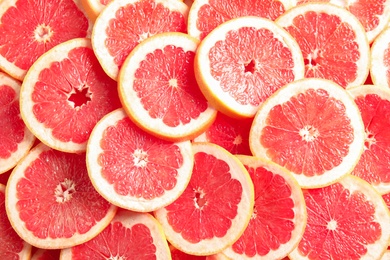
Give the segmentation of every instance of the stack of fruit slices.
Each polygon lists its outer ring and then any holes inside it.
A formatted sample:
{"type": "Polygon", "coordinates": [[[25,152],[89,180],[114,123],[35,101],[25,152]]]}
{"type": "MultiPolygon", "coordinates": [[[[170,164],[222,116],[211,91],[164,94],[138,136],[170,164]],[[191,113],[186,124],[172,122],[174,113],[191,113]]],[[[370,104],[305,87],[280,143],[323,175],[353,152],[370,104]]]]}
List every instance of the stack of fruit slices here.
{"type": "Polygon", "coordinates": [[[220,0],[108,0],[46,0],[42,6],[35,1],[11,0],[0,3],[0,259],[379,259],[388,259],[390,243],[390,136],[387,130],[390,123],[390,0],[355,1],[350,3],[339,1],[251,0],[225,2],[220,0]]]}

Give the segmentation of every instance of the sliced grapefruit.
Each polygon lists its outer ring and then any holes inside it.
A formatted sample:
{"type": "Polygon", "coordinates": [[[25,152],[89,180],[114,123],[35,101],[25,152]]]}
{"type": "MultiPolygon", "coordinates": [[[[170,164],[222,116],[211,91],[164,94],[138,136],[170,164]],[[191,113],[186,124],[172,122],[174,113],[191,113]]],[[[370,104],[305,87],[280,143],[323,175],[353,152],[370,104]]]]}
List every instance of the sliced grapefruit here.
{"type": "Polygon", "coordinates": [[[305,66],[305,78],[322,78],[331,80],[345,88],[361,85],[365,82],[369,71],[369,64],[370,56],[369,43],[364,28],[356,17],[349,11],[341,7],[327,3],[307,3],[291,8],[279,17],[276,22],[290,33],[297,41],[301,49],[304,58],[305,66]]]}
{"type": "Polygon", "coordinates": [[[0,174],[4,173],[13,168],[17,163],[30,149],[35,141],[35,137],[26,126],[20,116],[19,101],[19,96],[21,83],[3,72],[0,72],[0,151],[0,174]]]}
{"type": "Polygon", "coordinates": [[[168,240],[173,246],[183,252],[193,255],[212,255],[221,251],[236,241],[244,231],[248,224],[253,211],[254,199],[253,184],[248,173],[242,163],[233,155],[221,147],[211,143],[194,143],[193,148],[195,159],[194,167],[190,182],[181,196],[171,204],[154,212],[157,220],[161,223],[168,240]]]}
{"type": "Polygon", "coordinates": [[[390,26],[380,34],[375,40],[372,45],[371,50],[371,62],[370,73],[372,80],[375,85],[382,86],[390,88],[390,26]]]}
{"type": "Polygon", "coordinates": [[[190,179],[193,166],[193,156],[191,142],[185,141],[176,143],[165,141],[148,134],[136,126],[121,108],[110,113],[98,122],[91,135],[87,150],[87,160],[88,172],[94,186],[98,192],[110,202],[120,207],[135,211],[148,212],[156,210],[173,202],[185,189],[190,179]]]}
{"type": "Polygon", "coordinates": [[[5,192],[6,186],[0,183],[0,259],[16,259],[25,260],[30,259],[31,253],[31,249],[32,249],[31,245],[23,240],[18,235],[13,229],[10,223],[6,213],[5,202],[5,192]]]}
{"type": "Polygon", "coordinates": [[[93,52],[89,38],[78,38],[59,44],[41,56],[30,68],[22,84],[20,96],[20,107],[22,118],[32,133],[45,144],[57,150],[68,152],[84,152],[90,134],[97,121],[109,112],[121,107],[116,86],[116,82],[109,78],[102,70],[93,52]]]}
{"type": "Polygon", "coordinates": [[[251,156],[237,155],[238,159],[242,162],[248,171],[254,185],[255,195],[255,200],[253,212],[248,226],[240,238],[233,244],[222,252],[231,259],[281,259],[289,254],[298,244],[303,234],[306,224],[306,217],[307,219],[305,204],[301,188],[293,176],[283,168],[276,164],[260,158],[251,156]]]}
{"type": "Polygon", "coordinates": [[[290,0],[237,0],[229,1],[229,4],[222,0],[196,0],[191,6],[188,18],[188,32],[191,36],[201,40],[206,36],[214,29],[222,23],[232,19],[244,16],[254,16],[266,18],[272,20],[274,20],[292,6],[290,0]]]}
{"type": "Polygon", "coordinates": [[[164,32],[181,32],[185,33],[187,29],[188,6],[181,1],[175,0],[117,0],[106,6],[99,15],[94,24],[91,38],[93,48],[98,59],[105,72],[112,78],[116,80],[118,76],[119,70],[129,53],[141,42],[145,39],[156,34],[164,32]]]}
{"type": "Polygon", "coordinates": [[[84,153],[78,154],[60,152],[41,143],[32,149],[27,156],[22,159],[13,171],[7,183],[6,192],[6,206],[7,214],[12,226],[21,238],[35,247],[47,249],[59,249],[74,246],[85,242],[93,238],[107,226],[115,214],[117,207],[111,204],[98,194],[90,182],[87,171],[84,153]]]}
{"type": "Polygon", "coordinates": [[[299,244],[289,256],[292,260],[300,259],[380,259],[386,250],[390,240],[390,212],[384,201],[371,185],[356,176],[347,175],[337,182],[326,187],[315,189],[303,190],[307,209],[308,216],[307,223],[303,237],[299,244]]]}
{"type": "Polygon", "coordinates": [[[390,126],[390,89],[376,86],[374,85],[364,85],[352,88],[348,91],[353,97],[361,113],[365,129],[365,141],[364,150],[358,163],[354,169],[352,174],[364,179],[376,188],[378,192],[382,194],[390,192],[390,163],[388,159],[390,156],[390,152],[388,148],[390,147],[390,134],[388,130],[390,126]]]}
{"type": "Polygon", "coordinates": [[[352,171],[363,151],[364,143],[364,127],[359,109],[348,92],[340,86],[329,80],[309,78],[300,80],[287,84],[268,99],[259,109],[254,119],[249,138],[250,145],[253,155],[266,158],[288,169],[295,177],[302,187],[310,188],[326,186],[352,171]]]}
{"type": "Polygon", "coordinates": [[[91,240],[83,244],[62,250],[60,259],[149,259],[153,259],[170,260],[171,256],[167,241],[160,224],[150,213],[138,213],[120,209],[111,222],[101,233],[91,240]]]}
{"type": "Polygon", "coordinates": [[[303,78],[304,72],[304,66],[301,52],[295,40],[284,30],[274,22],[264,18],[247,16],[233,19],[223,23],[216,28],[203,39],[198,48],[195,59],[195,75],[202,92],[210,103],[221,112],[232,117],[253,117],[259,106],[274,92],[282,86],[295,80],[303,78]]]}
{"type": "Polygon", "coordinates": [[[39,1],[21,0],[11,0],[9,1],[0,1],[0,69],[17,79],[22,80],[30,66],[44,53],[53,47],[60,43],[74,38],[85,37],[89,37],[92,28],[92,24],[83,13],[81,6],[78,0],[47,0],[43,2],[39,1]]]}
{"type": "Polygon", "coordinates": [[[119,94],[124,108],[132,120],[140,127],[151,134],[163,139],[175,141],[190,140],[204,131],[215,119],[217,111],[209,105],[199,89],[194,75],[193,64],[198,41],[184,33],[174,32],[165,32],[148,38],[138,45],[128,56],[121,69],[118,82],[119,94]]]}

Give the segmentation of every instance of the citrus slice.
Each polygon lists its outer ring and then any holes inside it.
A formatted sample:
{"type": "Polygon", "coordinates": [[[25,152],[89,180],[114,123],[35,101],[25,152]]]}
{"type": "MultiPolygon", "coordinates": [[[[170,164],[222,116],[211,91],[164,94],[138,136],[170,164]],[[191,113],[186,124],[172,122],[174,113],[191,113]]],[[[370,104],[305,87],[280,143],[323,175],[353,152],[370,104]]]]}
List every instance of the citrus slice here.
{"type": "Polygon", "coordinates": [[[268,99],[259,109],[254,119],[249,138],[249,142],[253,155],[266,158],[288,169],[295,177],[301,186],[307,188],[321,187],[331,184],[346,174],[351,172],[358,161],[363,151],[364,143],[364,127],[359,110],[353,99],[346,90],[329,80],[309,78],[300,80],[287,84],[268,99]]]}
{"type": "Polygon", "coordinates": [[[193,166],[193,156],[191,142],[187,141],[174,143],[154,137],[143,131],[133,123],[121,108],[110,113],[98,122],[91,135],[87,150],[87,163],[89,175],[96,190],[105,198],[113,204],[129,210],[145,212],[149,212],[165,206],[174,201],[185,189],[190,179],[193,166]]]}
{"type": "Polygon", "coordinates": [[[13,229],[9,221],[6,213],[5,202],[5,192],[6,186],[0,183],[0,259],[16,259],[25,260],[30,259],[31,249],[32,249],[31,245],[21,239],[18,235],[13,229]]]}
{"type": "Polygon", "coordinates": [[[365,82],[369,71],[370,50],[368,41],[365,30],[357,18],[349,11],[341,7],[327,3],[307,3],[292,8],[288,10],[275,21],[290,33],[298,43],[301,49],[304,58],[305,66],[305,78],[324,78],[335,82],[345,88],[361,85],[365,82]]]}
{"type": "Polygon", "coordinates": [[[151,134],[161,138],[173,141],[190,140],[204,131],[215,119],[217,111],[209,105],[198,87],[193,70],[193,63],[198,44],[197,40],[183,33],[175,32],[168,32],[155,35],[143,41],[130,53],[121,69],[118,84],[119,94],[124,108],[132,120],[140,127],[151,134]]]}
{"type": "Polygon", "coordinates": [[[255,197],[254,209],[248,226],[240,238],[233,244],[222,252],[231,259],[281,259],[289,254],[298,244],[303,234],[306,223],[306,211],[305,204],[301,188],[293,176],[283,168],[276,164],[257,157],[240,155],[237,155],[238,159],[242,162],[248,171],[254,185],[255,197]]]}
{"type": "Polygon", "coordinates": [[[3,72],[0,72],[0,151],[0,174],[4,173],[13,168],[17,163],[30,149],[35,141],[35,137],[28,129],[20,117],[19,98],[21,83],[3,72]]]}
{"type": "Polygon", "coordinates": [[[63,249],[61,253],[61,259],[150,259],[171,259],[169,247],[161,226],[151,214],[147,213],[138,213],[120,209],[111,222],[101,233],[91,240],[83,244],[71,248],[63,249]]]}
{"type": "Polygon", "coordinates": [[[232,19],[218,26],[203,39],[198,48],[195,59],[195,76],[204,95],[213,106],[223,113],[232,117],[253,117],[261,103],[280,87],[297,79],[303,78],[304,72],[304,66],[301,52],[296,42],[291,36],[274,22],[264,18],[247,16],[232,19]]]}
{"type": "Polygon", "coordinates": [[[389,22],[390,18],[390,0],[359,0],[351,1],[329,0],[293,0],[293,6],[305,3],[314,2],[326,2],[342,7],[346,9],[356,16],[363,26],[366,32],[367,37],[370,43],[377,37],[380,32],[386,28],[389,22]]]}
{"type": "Polygon", "coordinates": [[[390,26],[380,34],[375,40],[372,45],[371,50],[371,64],[370,73],[372,81],[375,85],[382,86],[390,88],[390,26]]]}
{"type": "Polygon", "coordinates": [[[89,38],[78,38],[59,44],[41,56],[30,68],[22,84],[20,95],[20,107],[22,118],[32,133],[45,144],[57,150],[68,152],[84,152],[90,134],[97,121],[109,112],[121,106],[116,86],[116,82],[109,78],[102,70],[93,52],[89,38]]]}
{"type": "Polygon", "coordinates": [[[85,161],[85,153],[78,154],[61,152],[53,149],[41,143],[32,149],[27,156],[22,159],[15,168],[9,178],[6,189],[6,206],[7,214],[12,226],[21,238],[35,247],[46,249],[59,249],[74,246],[86,242],[94,237],[109,224],[115,214],[117,207],[111,204],[98,194],[90,182],[85,161]]]}
{"type": "Polygon", "coordinates": [[[188,254],[184,252],[183,252],[171,245],[169,245],[169,246],[171,253],[172,260],[231,260],[221,253],[205,256],[201,256],[188,254]]]}
{"type": "Polygon", "coordinates": [[[175,0],[118,0],[112,2],[103,9],[96,20],[93,29],[91,39],[93,48],[98,59],[105,72],[112,78],[116,80],[120,69],[129,53],[141,42],[148,37],[164,32],[181,32],[185,33],[187,30],[187,19],[189,7],[181,1],[175,0]]]}
{"type": "Polygon", "coordinates": [[[44,53],[53,47],[60,43],[74,38],[85,37],[89,37],[92,28],[92,24],[83,13],[81,6],[78,0],[47,0],[43,3],[39,1],[21,0],[11,0],[9,1],[0,1],[0,69],[17,79],[22,80],[30,66],[44,53]]]}
{"type": "Polygon", "coordinates": [[[215,120],[211,126],[205,131],[200,135],[193,139],[193,141],[198,142],[210,142],[218,145],[224,148],[233,154],[252,155],[249,146],[249,134],[252,123],[252,118],[244,119],[239,120],[239,119],[229,117],[219,112],[218,112],[215,120]]]}
{"type": "Polygon", "coordinates": [[[390,88],[384,88],[373,85],[363,85],[361,86],[349,89],[349,92],[353,97],[361,113],[365,129],[365,141],[364,150],[358,163],[353,170],[352,174],[364,179],[377,189],[378,192],[382,194],[390,192],[390,164],[388,160],[390,153],[388,149],[390,145],[390,135],[388,132],[390,125],[390,88]]]}
{"type": "Polygon", "coordinates": [[[266,18],[272,20],[274,20],[291,7],[290,0],[239,0],[229,1],[228,6],[224,0],[196,0],[191,6],[188,18],[188,32],[191,36],[201,40],[206,36],[214,29],[222,23],[232,19],[244,16],[254,16],[266,18]]]}
{"type": "Polygon", "coordinates": [[[236,241],[244,231],[248,224],[253,211],[254,201],[254,191],[253,184],[248,173],[242,163],[234,156],[220,146],[210,143],[194,143],[193,148],[195,159],[193,172],[188,186],[179,198],[164,208],[155,211],[156,218],[161,223],[168,240],[173,246],[183,252],[193,255],[211,255],[221,251],[236,241]]]}
{"type": "Polygon", "coordinates": [[[303,237],[299,244],[288,257],[294,259],[380,259],[382,254],[385,252],[390,241],[390,213],[379,193],[377,193],[373,187],[363,180],[355,176],[347,175],[337,182],[326,187],[315,189],[303,190],[305,200],[308,214],[307,223],[303,237]]]}
{"type": "Polygon", "coordinates": [[[106,6],[108,4],[113,0],[80,0],[81,4],[85,10],[86,14],[91,21],[95,22],[97,17],[106,6]]]}
{"type": "Polygon", "coordinates": [[[57,260],[59,259],[61,250],[60,249],[56,249],[52,250],[46,249],[37,248],[33,255],[32,254],[31,260],[57,260]]]}

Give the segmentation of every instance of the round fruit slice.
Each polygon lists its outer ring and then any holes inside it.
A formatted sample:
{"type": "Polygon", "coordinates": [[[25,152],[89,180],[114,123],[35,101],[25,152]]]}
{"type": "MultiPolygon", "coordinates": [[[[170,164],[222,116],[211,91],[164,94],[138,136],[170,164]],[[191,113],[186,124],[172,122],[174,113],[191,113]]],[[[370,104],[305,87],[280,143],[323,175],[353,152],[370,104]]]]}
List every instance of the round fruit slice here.
{"type": "Polygon", "coordinates": [[[241,120],[229,117],[223,114],[218,112],[215,120],[211,126],[204,132],[200,135],[196,137],[193,141],[198,142],[210,142],[218,145],[224,148],[233,154],[252,155],[249,146],[249,134],[252,123],[252,118],[245,119],[241,120]]]}
{"type": "Polygon", "coordinates": [[[248,171],[254,185],[255,197],[254,209],[248,226],[240,238],[233,244],[222,252],[232,259],[281,259],[289,254],[298,244],[303,234],[306,223],[306,210],[301,188],[293,176],[283,168],[269,161],[251,156],[238,155],[239,160],[242,162],[248,171]]]}
{"type": "Polygon", "coordinates": [[[274,20],[291,7],[290,0],[239,0],[229,1],[229,4],[222,0],[196,0],[191,6],[188,18],[188,32],[191,36],[201,40],[220,24],[232,19],[244,16],[254,16],[266,18],[272,20],[274,20]]]}
{"type": "Polygon", "coordinates": [[[118,76],[118,72],[129,53],[142,41],[151,36],[164,32],[181,32],[185,33],[187,30],[187,19],[189,7],[181,1],[175,0],[117,0],[106,6],[101,12],[95,22],[91,38],[93,47],[96,55],[105,72],[112,78],[116,80],[118,76]]]}
{"type": "Polygon", "coordinates": [[[0,1],[0,69],[17,79],[22,80],[30,67],[40,56],[53,47],[60,43],[74,38],[85,37],[89,37],[92,25],[83,12],[78,0],[47,0],[42,3],[41,1],[19,0],[11,0],[9,1],[0,1]]]}
{"type": "Polygon", "coordinates": [[[79,259],[167,259],[171,259],[170,252],[166,238],[160,225],[154,217],[148,213],[138,213],[120,209],[112,221],[101,233],[91,240],[83,244],[70,248],[62,250],[60,259],[74,260],[79,259]]]}
{"type": "Polygon", "coordinates": [[[31,249],[32,249],[31,245],[21,239],[18,235],[13,229],[9,221],[6,213],[5,202],[5,192],[6,186],[0,183],[0,259],[16,259],[25,260],[30,259],[31,249]]]}
{"type": "Polygon", "coordinates": [[[211,104],[221,112],[232,117],[253,117],[261,103],[280,87],[297,79],[303,78],[304,72],[304,66],[301,52],[295,40],[284,30],[268,19],[256,17],[239,17],[223,23],[213,30],[199,45],[195,59],[195,75],[202,92],[211,104]]]}
{"type": "Polygon", "coordinates": [[[302,187],[310,188],[326,186],[353,170],[361,155],[364,145],[364,127],[358,107],[347,91],[338,85],[328,80],[311,78],[299,80],[288,84],[279,90],[262,105],[255,116],[251,130],[249,140],[250,147],[254,156],[267,158],[291,171],[302,187]]]}
{"type": "Polygon", "coordinates": [[[385,29],[390,19],[390,0],[359,0],[351,1],[329,0],[293,0],[294,6],[300,4],[311,2],[326,2],[340,6],[346,9],[356,16],[363,26],[366,32],[369,42],[372,42],[378,35],[381,31],[385,29]]]}
{"type": "Polygon", "coordinates": [[[190,140],[204,131],[215,119],[217,111],[209,105],[198,87],[193,70],[193,63],[198,41],[184,33],[172,32],[158,34],[143,41],[132,51],[124,63],[119,76],[118,88],[120,97],[124,108],[132,120],[140,127],[151,134],[161,138],[173,141],[190,140]]]}
{"type": "Polygon", "coordinates": [[[388,148],[390,145],[390,134],[388,130],[390,126],[390,91],[388,88],[384,88],[373,85],[364,85],[352,88],[348,91],[353,97],[361,113],[365,129],[365,141],[364,150],[358,163],[355,167],[352,174],[364,179],[372,185],[382,194],[390,192],[390,163],[388,159],[390,156],[390,152],[388,148]]]}
{"type": "Polygon", "coordinates": [[[371,50],[371,65],[370,72],[371,78],[374,84],[379,86],[383,86],[389,88],[390,88],[390,26],[380,34],[375,40],[372,45],[371,50]]]}
{"type": "Polygon", "coordinates": [[[164,208],[155,211],[156,218],[162,225],[168,240],[174,247],[186,253],[194,255],[211,255],[221,251],[236,241],[244,231],[248,224],[253,211],[254,201],[254,191],[253,184],[248,173],[242,163],[233,155],[218,145],[207,143],[194,143],[193,148],[195,159],[194,167],[190,182],[181,196],[172,203],[164,208]]]}
{"type": "Polygon", "coordinates": [[[338,182],[322,188],[307,190],[303,190],[308,214],[307,223],[303,237],[296,249],[289,255],[290,259],[379,259],[386,250],[390,240],[390,212],[383,200],[373,187],[363,180],[357,177],[351,175],[347,175],[338,182]]]}
{"type": "Polygon", "coordinates": [[[99,64],[93,52],[89,38],[78,38],[59,44],[41,56],[31,67],[23,82],[20,97],[20,108],[22,117],[28,128],[45,144],[57,150],[68,152],[84,152],[90,133],[97,122],[106,114],[121,106],[115,81],[106,76],[99,64]]]}
{"type": "Polygon", "coordinates": [[[191,141],[185,141],[176,143],[165,141],[150,135],[139,128],[131,121],[122,109],[118,109],[105,116],[94,128],[89,141],[87,151],[87,165],[90,178],[97,191],[111,203],[126,209],[136,211],[149,212],[165,206],[174,201],[184,190],[189,182],[193,166],[193,157],[191,141]]]}
{"type": "Polygon", "coordinates": [[[36,247],[47,249],[59,249],[74,246],[85,242],[93,238],[106,227],[114,216],[117,208],[104,199],[93,187],[89,179],[85,160],[85,153],[77,154],[60,152],[41,143],[32,149],[27,156],[23,158],[15,168],[9,178],[6,189],[6,206],[7,214],[12,226],[22,239],[36,247]]]}
{"type": "Polygon", "coordinates": [[[345,9],[328,3],[308,3],[291,8],[279,17],[276,22],[290,33],[297,41],[301,49],[304,58],[305,66],[305,78],[324,78],[335,82],[345,88],[361,85],[365,82],[369,71],[370,50],[368,41],[365,30],[359,21],[352,13],[345,9]]]}
{"type": "Polygon", "coordinates": [[[31,148],[35,140],[34,135],[28,130],[20,116],[19,101],[19,96],[21,84],[20,82],[12,78],[8,75],[0,71],[0,151],[0,174],[4,173],[13,168],[17,163],[31,148]]]}

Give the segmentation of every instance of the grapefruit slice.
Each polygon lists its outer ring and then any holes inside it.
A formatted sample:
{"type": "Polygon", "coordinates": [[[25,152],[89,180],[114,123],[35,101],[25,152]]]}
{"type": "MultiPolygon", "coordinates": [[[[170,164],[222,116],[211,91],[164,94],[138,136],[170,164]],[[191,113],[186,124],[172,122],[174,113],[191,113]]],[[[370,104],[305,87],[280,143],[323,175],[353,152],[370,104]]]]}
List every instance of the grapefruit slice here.
{"type": "Polygon", "coordinates": [[[132,120],[141,128],[151,134],[163,139],[174,141],[190,140],[204,131],[215,119],[217,111],[209,105],[199,89],[193,71],[193,63],[198,41],[184,33],[174,32],[161,33],[144,40],[130,53],[121,69],[118,82],[119,94],[124,108],[132,120]]]}
{"type": "Polygon", "coordinates": [[[350,12],[344,8],[327,3],[307,3],[291,8],[279,17],[276,22],[290,33],[298,43],[301,49],[304,58],[305,66],[305,78],[322,78],[331,80],[345,88],[361,85],[365,82],[369,71],[370,50],[368,41],[365,30],[357,18],[350,12]]]}
{"type": "Polygon", "coordinates": [[[253,184],[248,173],[242,163],[234,156],[220,146],[210,143],[193,143],[193,149],[195,158],[194,167],[190,181],[187,187],[180,197],[167,206],[155,211],[156,219],[161,223],[168,240],[174,247],[185,253],[193,255],[212,255],[221,251],[236,241],[244,231],[248,224],[253,211],[254,199],[254,191],[253,184]]]}
{"type": "Polygon", "coordinates": [[[175,0],[117,0],[106,6],[99,15],[94,24],[91,38],[93,47],[96,55],[105,72],[112,78],[116,80],[120,69],[129,53],[141,42],[145,39],[156,34],[164,32],[181,32],[185,33],[187,29],[188,6],[181,1],[175,0]]]}
{"type": "Polygon", "coordinates": [[[0,1],[0,43],[0,69],[17,79],[22,80],[30,67],[40,56],[53,47],[62,42],[75,38],[89,37],[92,28],[92,24],[83,13],[81,6],[78,0],[47,0],[43,3],[39,1],[21,0],[0,1]]]}
{"type": "Polygon", "coordinates": [[[364,150],[358,163],[353,170],[352,174],[364,179],[377,189],[378,192],[382,194],[390,192],[390,163],[388,159],[390,155],[390,152],[388,148],[390,145],[390,135],[388,132],[390,125],[390,92],[389,88],[384,88],[373,85],[363,85],[361,86],[349,89],[349,92],[353,97],[361,113],[365,129],[365,141],[364,150]]]}
{"type": "Polygon", "coordinates": [[[281,259],[289,254],[298,244],[304,232],[306,224],[306,211],[305,204],[301,188],[293,176],[283,168],[276,164],[257,157],[240,155],[237,155],[238,159],[242,162],[248,171],[254,185],[255,197],[254,209],[248,226],[245,231],[237,241],[222,252],[231,259],[281,259]]]}
{"type": "Polygon", "coordinates": [[[210,103],[221,112],[232,117],[253,117],[261,103],[280,87],[295,80],[303,78],[304,72],[304,66],[301,52],[296,42],[291,36],[274,22],[264,18],[247,16],[233,19],[223,23],[216,28],[203,39],[198,48],[195,59],[195,75],[202,92],[210,103]]]}
{"type": "Polygon", "coordinates": [[[363,26],[366,32],[367,37],[370,43],[377,37],[380,32],[386,28],[389,22],[390,18],[390,0],[359,0],[351,1],[329,0],[293,0],[293,6],[300,4],[312,2],[327,2],[332,4],[337,5],[346,9],[356,16],[363,26]]]}
{"type": "Polygon", "coordinates": [[[370,73],[373,84],[390,88],[390,26],[380,34],[375,40],[372,45],[371,50],[371,62],[370,73]]]}
{"type": "Polygon", "coordinates": [[[0,183],[0,259],[16,259],[25,260],[30,259],[31,249],[32,249],[31,245],[21,239],[18,235],[13,229],[10,223],[6,213],[5,202],[5,192],[6,186],[0,183]]]}
{"type": "Polygon", "coordinates": [[[218,112],[215,120],[211,126],[205,131],[200,135],[193,139],[193,141],[198,142],[210,142],[218,145],[224,148],[233,154],[252,155],[249,146],[249,134],[252,123],[252,118],[239,120],[235,118],[228,117],[222,113],[218,112]]]}
{"type": "Polygon", "coordinates": [[[0,72],[0,151],[0,174],[4,173],[13,168],[17,163],[31,148],[35,140],[35,136],[28,130],[20,116],[19,101],[19,96],[21,83],[3,72],[0,72]]]}
{"type": "Polygon", "coordinates": [[[188,33],[193,37],[202,40],[214,29],[221,24],[232,19],[244,16],[253,16],[266,18],[272,20],[274,20],[292,6],[290,0],[239,0],[229,1],[228,6],[224,0],[196,0],[191,6],[188,18],[188,33]]]}
{"type": "Polygon", "coordinates": [[[9,178],[6,189],[6,206],[7,214],[12,226],[21,238],[35,247],[46,249],[59,249],[74,246],[86,242],[94,237],[109,224],[115,214],[117,207],[111,204],[98,194],[89,180],[85,160],[85,153],[77,154],[60,152],[41,143],[32,149],[27,156],[23,158],[15,168],[9,178]]]}
{"type": "Polygon", "coordinates": [[[102,70],[93,52],[89,38],[78,38],[59,44],[41,56],[30,68],[22,84],[20,96],[20,107],[22,118],[32,133],[45,144],[57,150],[68,152],[84,152],[91,131],[100,118],[121,106],[116,87],[116,82],[109,78],[102,70]]]}
{"type": "Polygon", "coordinates": [[[61,259],[150,259],[171,259],[171,256],[167,241],[160,224],[150,213],[139,213],[120,209],[111,222],[101,233],[91,240],[83,244],[70,248],[61,250],[61,259]]]}
{"type": "Polygon", "coordinates": [[[307,188],[322,187],[337,181],[341,177],[351,172],[358,161],[363,151],[364,143],[364,127],[359,109],[348,92],[340,86],[329,80],[309,78],[300,80],[287,84],[268,99],[259,109],[254,119],[249,138],[250,147],[254,156],[266,158],[288,169],[295,177],[301,186],[307,188]]]}
{"type": "Polygon", "coordinates": [[[176,143],[165,141],[150,135],[140,129],[130,120],[121,108],[110,113],[98,122],[91,135],[87,150],[87,160],[88,172],[94,186],[100,194],[112,203],[123,208],[135,211],[149,212],[165,206],[174,201],[184,190],[189,182],[193,166],[193,156],[191,142],[185,141],[176,143]]]}
{"type": "Polygon", "coordinates": [[[303,237],[299,244],[289,256],[292,260],[300,259],[380,259],[386,250],[390,240],[390,212],[380,195],[373,187],[363,180],[355,176],[347,175],[337,182],[326,187],[315,189],[303,190],[307,209],[308,216],[307,223],[303,237]]]}

